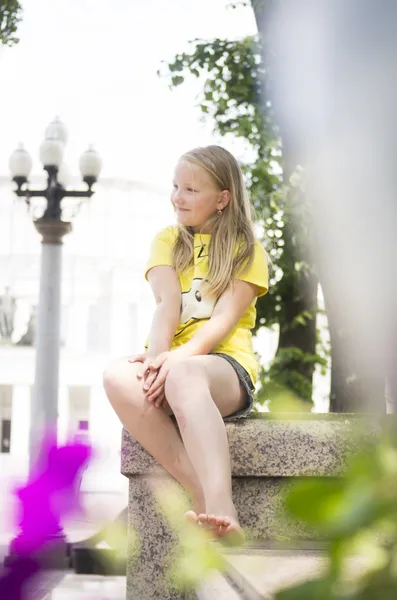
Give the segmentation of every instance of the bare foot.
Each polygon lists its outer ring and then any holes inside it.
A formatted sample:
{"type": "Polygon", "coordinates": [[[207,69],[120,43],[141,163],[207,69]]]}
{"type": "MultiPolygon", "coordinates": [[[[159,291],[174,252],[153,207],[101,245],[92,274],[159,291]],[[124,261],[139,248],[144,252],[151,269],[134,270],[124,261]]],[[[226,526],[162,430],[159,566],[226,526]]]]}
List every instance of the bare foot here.
{"type": "Polygon", "coordinates": [[[198,522],[209,530],[221,541],[227,544],[234,545],[240,545],[244,543],[245,539],[245,535],[236,518],[216,516],[204,513],[198,515],[198,522]]]}

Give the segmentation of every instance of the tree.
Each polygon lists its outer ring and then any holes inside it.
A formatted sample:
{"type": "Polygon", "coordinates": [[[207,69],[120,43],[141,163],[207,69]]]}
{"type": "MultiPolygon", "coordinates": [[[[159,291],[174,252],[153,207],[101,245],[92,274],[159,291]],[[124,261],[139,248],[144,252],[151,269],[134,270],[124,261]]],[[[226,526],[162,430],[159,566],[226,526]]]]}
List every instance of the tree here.
{"type": "Polygon", "coordinates": [[[268,370],[264,370],[261,377],[262,383],[259,400],[263,402],[270,401],[285,387],[307,403],[310,410],[312,399],[312,378],[316,363],[325,364],[325,358],[316,354],[317,279],[308,260],[307,243],[307,216],[300,188],[289,186],[289,180],[297,163],[287,162],[270,104],[266,99],[267,74],[262,58],[261,41],[251,36],[241,40],[226,40],[216,39],[209,42],[194,40],[191,51],[179,54],[167,65],[172,87],[183,84],[185,72],[203,79],[203,94],[199,104],[203,115],[214,120],[214,131],[226,137],[231,135],[247,140],[253,160],[243,166],[252,201],[257,213],[257,222],[265,229],[264,240],[274,264],[269,295],[258,301],[257,328],[279,325],[279,343],[275,359],[268,370]]]}
{"type": "Polygon", "coordinates": [[[18,25],[21,20],[21,16],[22,8],[20,2],[17,0],[0,0],[0,45],[11,46],[19,42],[19,40],[16,36],[18,25]]]}
{"type": "Polygon", "coordinates": [[[382,0],[382,11],[370,2],[345,3],[341,0],[320,3],[310,0],[300,2],[273,0],[251,0],[260,36],[267,43],[262,45],[262,59],[271,73],[270,99],[275,111],[275,119],[279,126],[284,152],[301,164],[315,165],[317,184],[311,187],[314,226],[309,237],[316,270],[324,296],[331,341],[331,355],[332,363],[330,409],[339,412],[384,411],[385,372],[381,362],[385,362],[384,348],[392,346],[390,340],[396,328],[391,300],[394,296],[388,282],[394,280],[395,248],[391,241],[396,238],[389,228],[395,222],[391,198],[395,197],[391,172],[387,166],[394,150],[387,123],[394,118],[396,85],[392,69],[386,69],[387,76],[382,76],[384,65],[392,64],[397,48],[393,37],[397,19],[397,6],[392,0],[382,0]],[[364,72],[360,69],[367,60],[370,66],[364,72]],[[362,284],[368,276],[371,281],[369,287],[362,284]],[[342,241],[344,251],[337,253],[342,241]],[[377,211],[373,205],[379,197],[377,211]],[[375,165],[373,157],[380,159],[375,165]],[[364,110],[356,110],[362,104],[364,110]]]}

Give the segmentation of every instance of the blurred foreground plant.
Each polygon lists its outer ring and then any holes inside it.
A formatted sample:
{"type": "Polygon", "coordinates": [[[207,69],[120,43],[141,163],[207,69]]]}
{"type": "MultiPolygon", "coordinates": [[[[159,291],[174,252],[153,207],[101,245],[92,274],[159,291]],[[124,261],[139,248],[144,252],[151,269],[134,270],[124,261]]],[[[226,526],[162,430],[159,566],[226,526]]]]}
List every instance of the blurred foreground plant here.
{"type": "Polygon", "coordinates": [[[184,516],[189,507],[186,503],[184,495],[176,486],[168,486],[157,491],[156,495],[159,506],[168,521],[171,528],[177,538],[176,552],[171,565],[169,576],[172,584],[180,589],[194,589],[208,579],[218,571],[224,571],[226,562],[222,554],[215,544],[211,543],[212,537],[203,528],[188,520],[184,516]]]}
{"type": "Polygon", "coordinates": [[[397,596],[397,432],[394,424],[389,426],[380,439],[364,449],[349,461],[346,476],[342,479],[314,479],[301,482],[287,495],[286,504],[289,513],[314,528],[328,540],[328,550],[329,564],[323,576],[277,593],[276,600],[376,600],[395,600],[397,596]]]}

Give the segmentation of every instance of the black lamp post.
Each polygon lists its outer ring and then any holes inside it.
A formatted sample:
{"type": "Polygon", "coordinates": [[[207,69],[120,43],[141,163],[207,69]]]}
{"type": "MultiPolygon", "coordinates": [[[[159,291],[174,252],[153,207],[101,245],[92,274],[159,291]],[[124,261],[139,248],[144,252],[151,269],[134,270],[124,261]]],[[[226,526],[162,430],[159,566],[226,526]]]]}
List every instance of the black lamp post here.
{"type": "Polygon", "coordinates": [[[66,129],[58,117],[48,127],[45,134],[45,139],[40,148],[40,157],[47,175],[47,188],[40,190],[30,190],[28,179],[32,165],[31,157],[21,145],[10,157],[10,168],[13,181],[17,184],[16,195],[24,199],[30,208],[33,198],[44,198],[46,202],[44,210],[40,216],[33,214],[33,222],[42,239],[40,286],[37,319],[35,376],[30,423],[30,445],[29,449],[30,469],[33,467],[39,455],[41,439],[48,430],[56,431],[58,416],[59,363],[60,345],[61,289],[62,245],[64,236],[72,230],[72,224],[69,219],[63,219],[63,200],[69,198],[90,198],[94,192],[92,188],[99,176],[102,162],[97,152],[90,147],[80,158],[80,167],[83,181],[87,184],[88,189],[71,191],[66,189],[65,172],[62,160],[67,137],[66,129]]]}

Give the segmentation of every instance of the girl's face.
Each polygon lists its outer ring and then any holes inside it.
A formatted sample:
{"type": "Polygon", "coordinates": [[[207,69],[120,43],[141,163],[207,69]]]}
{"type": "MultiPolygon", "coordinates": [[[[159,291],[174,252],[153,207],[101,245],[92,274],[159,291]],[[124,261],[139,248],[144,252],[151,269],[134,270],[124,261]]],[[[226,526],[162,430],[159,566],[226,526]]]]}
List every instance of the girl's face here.
{"type": "Polygon", "coordinates": [[[185,161],[180,161],[177,165],[175,170],[173,182],[173,189],[171,197],[171,201],[176,213],[178,223],[187,227],[192,227],[195,232],[200,232],[205,233],[204,227],[210,217],[214,215],[219,209],[223,209],[227,203],[225,200],[225,192],[220,192],[215,185],[211,177],[206,170],[199,166],[185,161]]]}

